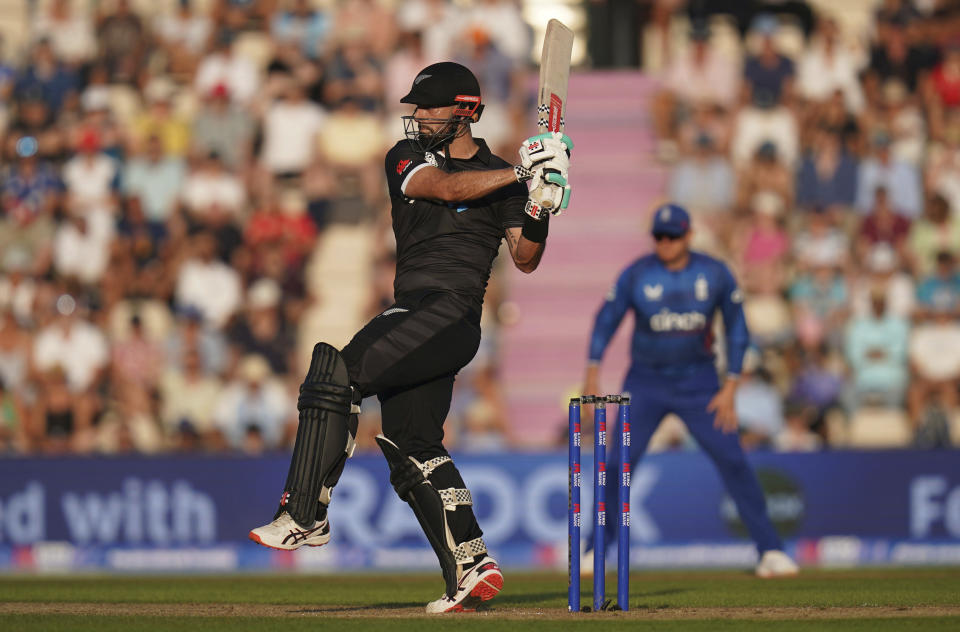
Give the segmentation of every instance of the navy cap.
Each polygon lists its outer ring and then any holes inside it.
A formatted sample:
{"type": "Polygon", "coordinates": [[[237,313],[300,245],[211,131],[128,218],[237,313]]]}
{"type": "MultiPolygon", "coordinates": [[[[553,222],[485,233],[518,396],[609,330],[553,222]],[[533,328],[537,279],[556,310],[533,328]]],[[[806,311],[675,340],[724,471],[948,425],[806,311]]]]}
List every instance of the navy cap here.
{"type": "Polygon", "coordinates": [[[690,217],[686,210],[680,206],[675,204],[666,204],[661,206],[655,211],[651,234],[664,234],[676,237],[685,235],[690,229],[690,217]]]}

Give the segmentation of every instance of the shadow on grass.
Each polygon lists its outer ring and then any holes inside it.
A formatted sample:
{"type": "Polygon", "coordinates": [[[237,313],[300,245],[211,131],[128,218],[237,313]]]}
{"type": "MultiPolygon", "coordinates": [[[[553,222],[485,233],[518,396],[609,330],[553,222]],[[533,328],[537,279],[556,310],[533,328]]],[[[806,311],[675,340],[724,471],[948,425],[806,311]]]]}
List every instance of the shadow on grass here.
{"type": "Polygon", "coordinates": [[[405,610],[412,608],[422,608],[426,605],[421,602],[407,602],[403,603],[380,603],[367,605],[349,606],[322,606],[314,608],[305,608],[290,610],[291,613],[300,614],[346,613],[376,610],[380,611],[405,610]]]}

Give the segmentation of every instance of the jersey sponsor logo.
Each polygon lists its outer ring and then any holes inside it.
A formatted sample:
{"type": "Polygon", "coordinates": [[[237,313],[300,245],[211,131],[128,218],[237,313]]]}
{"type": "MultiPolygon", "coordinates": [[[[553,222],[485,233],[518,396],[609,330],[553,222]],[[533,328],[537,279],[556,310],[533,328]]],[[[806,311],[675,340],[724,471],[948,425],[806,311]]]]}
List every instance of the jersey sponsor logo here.
{"type": "Polygon", "coordinates": [[[699,301],[706,301],[709,295],[709,288],[708,283],[704,275],[700,274],[697,278],[694,285],[695,298],[699,301]]]}
{"type": "Polygon", "coordinates": [[[396,171],[398,175],[403,173],[412,163],[412,161],[408,159],[402,159],[397,164],[396,171]]]}
{"type": "Polygon", "coordinates": [[[683,331],[696,331],[705,328],[706,324],[706,316],[699,312],[687,312],[679,313],[671,312],[665,308],[650,318],[650,329],[656,332],[683,331]]]}
{"type": "Polygon", "coordinates": [[[414,79],[414,85],[417,85],[423,81],[433,76],[430,74],[421,74],[414,79]]]}
{"type": "Polygon", "coordinates": [[[653,286],[645,285],[643,289],[646,299],[650,301],[658,301],[662,298],[663,292],[663,287],[660,283],[653,286]]]}

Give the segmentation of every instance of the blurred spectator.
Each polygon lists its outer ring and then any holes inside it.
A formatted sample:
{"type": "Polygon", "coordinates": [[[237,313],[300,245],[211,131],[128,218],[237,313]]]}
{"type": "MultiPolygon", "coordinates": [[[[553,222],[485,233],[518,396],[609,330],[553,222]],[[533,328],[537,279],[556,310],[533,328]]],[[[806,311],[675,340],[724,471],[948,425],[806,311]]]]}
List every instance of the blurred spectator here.
{"type": "Polygon", "coordinates": [[[262,356],[250,355],[242,359],[237,370],[237,377],[225,387],[217,402],[214,415],[216,425],[232,448],[251,454],[255,454],[280,447],[287,439],[294,427],[293,421],[295,413],[291,398],[280,381],[272,375],[267,361],[262,356]]]}
{"type": "Polygon", "coordinates": [[[28,97],[43,101],[49,108],[53,117],[70,101],[76,99],[79,88],[79,79],[74,71],[66,67],[57,60],[49,40],[41,39],[34,45],[31,55],[31,63],[18,75],[15,85],[15,99],[22,100],[28,97]]]}
{"type": "Polygon", "coordinates": [[[226,370],[227,350],[226,340],[221,331],[203,325],[203,315],[196,307],[186,306],[179,310],[174,328],[165,343],[165,353],[166,365],[169,370],[186,372],[188,362],[187,357],[194,352],[201,362],[203,374],[220,375],[226,370]]]}
{"type": "Polygon", "coordinates": [[[137,118],[132,127],[134,146],[139,149],[147,139],[158,137],[163,145],[163,150],[166,155],[183,159],[190,147],[190,126],[174,113],[172,101],[174,97],[175,88],[168,78],[153,78],[144,89],[144,95],[148,105],[147,111],[137,118]]]}
{"type": "Polygon", "coordinates": [[[778,294],[785,282],[786,260],[790,252],[790,242],[788,234],[781,225],[782,216],[784,209],[782,201],[777,194],[767,191],[755,195],[751,205],[752,214],[748,220],[746,229],[738,231],[734,237],[731,251],[738,259],[741,281],[746,292],[762,294],[778,294]]]}
{"type": "Polygon", "coordinates": [[[202,355],[196,348],[185,352],[182,367],[170,366],[161,378],[160,391],[163,404],[161,411],[161,418],[165,433],[172,438],[176,445],[181,449],[196,439],[196,447],[207,446],[211,448],[223,447],[214,423],[214,411],[222,389],[220,379],[204,370],[202,355]]]}
{"type": "Polygon", "coordinates": [[[185,166],[181,159],[165,155],[163,141],[157,136],[152,136],[147,139],[143,156],[133,158],[127,162],[123,177],[123,187],[124,193],[138,197],[148,222],[155,225],[162,226],[168,222],[175,210],[179,191],[185,178],[185,166]]]}
{"type": "Polygon", "coordinates": [[[292,0],[286,3],[288,9],[276,13],[271,23],[271,32],[275,41],[286,42],[292,42],[298,45],[303,54],[308,58],[315,59],[322,57],[331,29],[331,20],[326,12],[314,8],[309,0],[292,0]]]}
{"type": "MultiPolygon", "coordinates": [[[[409,0],[397,5],[397,22],[401,31],[419,33],[422,39],[424,63],[416,66],[408,76],[413,76],[420,69],[431,63],[450,58],[454,42],[463,23],[462,11],[461,7],[446,0],[409,0]]],[[[408,84],[400,97],[410,89],[408,84]]],[[[386,74],[388,80],[392,75],[386,74]]]]}
{"type": "Polygon", "coordinates": [[[471,69],[483,88],[484,111],[480,121],[472,127],[475,137],[482,137],[496,154],[505,154],[514,151],[515,137],[513,131],[517,102],[516,95],[523,94],[523,74],[515,72],[518,67],[516,61],[502,52],[491,33],[477,25],[465,32],[454,60],[471,69]]]}
{"type": "Polygon", "coordinates": [[[777,19],[770,14],[757,16],[751,29],[761,37],[759,54],[747,56],[744,65],[744,82],[745,102],[764,109],[791,102],[795,70],[793,61],[777,51],[774,38],[779,27],[777,19]]]}
{"type": "Polygon", "coordinates": [[[903,82],[911,93],[917,89],[920,72],[928,67],[928,59],[918,47],[909,42],[906,28],[901,23],[891,22],[885,25],[883,36],[871,50],[869,65],[864,78],[866,90],[874,95],[873,100],[878,99],[880,87],[888,80],[895,79],[903,82]]]}
{"type": "Polygon", "coordinates": [[[910,275],[900,271],[897,254],[889,244],[879,243],[872,248],[867,255],[865,263],[866,273],[854,283],[851,299],[853,314],[858,317],[865,317],[872,311],[871,302],[874,295],[879,294],[884,297],[888,315],[909,321],[913,312],[915,300],[915,291],[913,279],[910,275]]]}
{"type": "Polygon", "coordinates": [[[215,257],[217,244],[214,236],[208,232],[201,232],[193,238],[191,246],[192,254],[181,266],[176,283],[175,294],[177,305],[182,308],[193,306],[203,315],[205,323],[218,329],[222,329],[240,306],[242,287],[238,272],[215,257]]]}
{"type": "Polygon", "coordinates": [[[933,195],[928,202],[925,217],[916,220],[912,224],[907,243],[912,259],[913,272],[919,278],[929,275],[934,269],[937,255],[944,250],[957,256],[960,252],[960,223],[951,214],[947,201],[942,196],[933,195]]]}
{"type": "Polygon", "coordinates": [[[2,186],[2,198],[3,218],[0,222],[0,252],[9,252],[14,244],[26,253],[33,264],[32,269],[39,271],[45,268],[44,262],[49,260],[50,243],[54,232],[53,211],[60,201],[63,185],[54,168],[45,161],[39,161],[36,156],[36,145],[25,141],[18,144],[18,157],[15,163],[8,167],[2,186]]]}
{"type": "Polygon", "coordinates": [[[954,319],[954,310],[949,306],[932,308],[928,320],[917,325],[911,333],[909,345],[909,360],[914,376],[909,389],[908,410],[911,420],[920,424],[929,405],[934,405],[945,411],[955,411],[958,405],[958,388],[960,384],[960,354],[952,352],[960,348],[960,325],[954,319]]]}
{"type": "Polygon", "coordinates": [[[19,326],[12,310],[0,304],[0,379],[5,389],[22,392],[21,390],[25,385],[30,359],[31,338],[28,332],[19,326]]]}
{"type": "Polygon", "coordinates": [[[730,112],[719,105],[707,104],[701,104],[694,108],[691,116],[687,117],[678,124],[677,139],[681,155],[688,155],[696,151],[698,141],[703,136],[709,137],[716,151],[724,155],[728,154],[731,136],[731,121],[730,112]]]}
{"type": "Polygon", "coordinates": [[[336,104],[349,97],[355,100],[361,108],[370,112],[376,112],[383,106],[383,79],[382,64],[373,52],[372,43],[364,39],[356,31],[351,34],[343,33],[328,65],[328,82],[325,87],[324,102],[332,104],[336,104]]]}
{"type": "Polygon", "coordinates": [[[4,253],[2,263],[6,274],[0,275],[0,313],[9,311],[19,325],[26,325],[32,323],[37,285],[29,271],[30,255],[26,250],[17,247],[7,249],[4,253]]]}
{"type": "Polygon", "coordinates": [[[154,32],[163,51],[168,56],[170,73],[178,77],[189,77],[196,67],[200,57],[206,49],[210,37],[212,26],[208,17],[195,11],[190,0],[178,0],[175,12],[163,13],[156,18],[154,32]]]}
{"type": "Polygon", "coordinates": [[[765,141],[758,147],[749,164],[741,166],[738,170],[737,180],[738,184],[737,197],[737,206],[744,209],[748,208],[757,194],[765,192],[770,192],[778,196],[786,208],[792,207],[794,200],[794,188],[795,180],[792,173],[779,158],[776,145],[769,141],[765,141]]]}
{"type": "MultiPolygon", "coordinates": [[[[434,58],[429,57],[425,51],[422,32],[418,30],[401,31],[398,50],[386,61],[383,74],[385,105],[388,111],[387,122],[392,122],[403,107],[405,115],[410,106],[400,103],[400,99],[410,91],[410,77],[415,77],[420,70],[430,64],[434,58]]],[[[414,3],[404,3],[405,5],[414,3]]]]}
{"type": "Polygon", "coordinates": [[[87,452],[92,446],[93,411],[89,398],[84,397],[69,387],[68,379],[63,368],[54,363],[40,375],[37,381],[37,393],[36,404],[31,408],[30,441],[44,453],[57,455],[69,452],[87,452]]]}
{"type": "Polygon", "coordinates": [[[803,97],[814,102],[825,102],[837,90],[842,91],[847,109],[857,114],[863,109],[864,100],[858,77],[859,65],[853,53],[844,46],[840,39],[840,33],[835,21],[827,18],[819,18],[817,35],[803,54],[798,65],[797,80],[797,91],[803,97]]]}
{"type": "Polygon", "coordinates": [[[668,139],[673,137],[677,122],[693,107],[705,103],[730,107],[735,103],[739,89],[738,70],[735,64],[709,45],[710,31],[704,24],[695,24],[690,34],[691,43],[688,49],[676,57],[664,71],[663,90],[656,96],[653,103],[654,124],[660,139],[668,139]]]}
{"type": "MultiPolygon", "coordinates": [[[[515,63],[523,64],[529,62],[530,50],[530,28],[523,20],[520,4],[512,0],[478,0],[471,5],[464,19],[466,26],[465,31],[469,33],[478,29],[492,36],[494,47],[515,63]]],[[[485,85],[482,80],[480,85],[485,85]]]]}
{"type": "Polygon", "coordinates": [[[918,314],[921,318],[946,313],[960,318],[960,274],[957,270],[954,255],[948,251],[942,251],[937,254],[934,274],[923,279],[917,287],[918,314]]]}
{"type": "Polygon", "coordinates": [[[246,166],[251,156],[255,123],[247,111],[231,104],[228,86],[218,83],[207,95],[203,105],[194,118],[191,137],[195,153],[204,156],[214,152],[220,157],[226,167],[233,170],[241,169],[246,166]]]}
{"type": "Polygon", "coordinates": [[[263,124],[263,144],[261,159],[264,166],[271,174],[286,177],[299,177],[315,161],[318,142],[318,135],[323,128],[327,118],[323,109],[306,99],[303,88],[297,81],[291,78],[287,81],[279,99],[269,106],[265,114],[263,124]]]}
{"type": "Polygon", "coordinates": [[[904,245],[910,230],[910,221],[893,211],[889,204],[889,200],[886,189],[881,186],[875,191],[873,211],[862,220],[857,238],[857,249],[858,257],[865,258],[873,247],[878,244],[889,244],[902,258],[904,254],[904,245]]]}
{"type": "Polygon", "coordinates": [[[960,109],[956,109],[949,117],[942,135],[944,143],[931,146],[927,156],[926,172],[925,177],[928,191],[936,193],[947,199],[952,209],[960,209],[960,109]]]}
{"type": "Polygon", "coordinates": [[[745,449],[767,448],[784,429],[784,421],[783,407],[780,395],[772,383],[772,379],[769,373],[762,368],[754,372],[744,375],[735,395],[735,412],[740,425],[740,439],[745,449]]]}
{"type": "Polygon", "coordinates": [[[77,154],[65,163],[63,169],[63,177],[68,197],[67,206],[75,213],[84,214],[89,211],[98,210],[112,211],[116,205],[115,193],[119,182],[119,169],[117,161],[101,152],[101,144],[98,132],[92,129],[86,129],[77,141],[77,154]]]}
{"type": "Polygon", "coordinates": [[[130,332],[128,337],[115,343],[111,353],[112,381],[124,388],[140,388],[148,390],[155,388],[160,378],[163,365],[163,353],[161,348],[154,342],[146,337],[140,316],[136,315],[130,319],[130,332]]]}
{"type": "Polygon", "coordinates": [[[246,191],[242,181],[235,175],[225,170],[219,155],[215,152],[210,152],[187,177],[183,185],[182,194],[182,201],[193,222],[203,224],[213,215],[224,213],[232,221],[239,221],[242,217],[246,202],[246,191]]]}
{"type": "Polygon", "coordinates": [[[342,183],[345,177],[354,177],[359,179],[363,199],[372,207],[383,198],[381,182],[383,166],[382,153],[387,140],[384,136],[382,123],[379,118],[361,108],[359,100],[346,96],[339,106],[326,120],[318,145],[324,165],[330,169],[338,182],[342,183]]]}
{"type": "Polygon", "coordinates": [[[823,441],[820,436],[810,430],[810,415],[807,408],[794,400],[788,399],[784,404],[785,426],[781,432],[774,437],[773,446],[777,452],[810,452],[819,450],[822,446],[823,441]]]}
{"type": "Polygon", "coordinates": [[[960,39],[955,33],[945,49],[942,62],[931,72],[929,84],[926,90],[926,101],[932,130],[938,137],[943,129],[947,111],[960,109],[960,39]]]}
{"type": "Polygon", "coordinates": [[[27,91],[18,103],[17,115],[10,126],[6,139],[7,153],[20,155],[32,152],[40,159],[53,162],[57,164],[63,159],[66,147],[64,130],[59,127],[55,114],[43,98],[42,91],[38,88],[27,91]]]}
{"type": "Polygon", "coordinates": [[[226,31],[222,31],[215,38],[215,47],[200,63],[195,76],[194,85],[195,91],[201,95],[209,94],[218,85],[225,86],[230,97],[235,104],[248,105],[256,95],[260,81],[256,67],[250,60],[233,52],[233,35],[226,31]]]}
{"type": "MultiPolygon", "coordinates": [[[[795,376],[789,390],[788,401],[794,405],[802,408],[806,424],[813,428],[823,428],[825,419],[828,413],[840,405],[845,382],[844,378],[833,366],[832,357],[825,345],[811,345],[803,348],[800,364],[795,371],[795,376]]],[[[788,415],[791,419],[796,415],[796,410],[791,410],[788,415]]]]}
{"type": "Polygon", "coordinates": [[[845,267],[848,261],[849,239],[844,231],[838,228],[832,216],[824,209],[816,207],[810,213],[805,214],[806,228],[795,232],[794,239],[794,247],[796,255],[801,264],[809,266],[824,266],[836,268],[845,267]]]}
{"type": "Polygon", "coordinates": [[[76,12],[71,9],[71,0],[52,0],[49,4],[48,11],[38,16],[33,25],[33,34],[36,39],[45,39],[49,41],[57,57],[71,66],[78,67],[90,62],[97,54],[97,44],[94,34],[93,23],[85,10],[76,12]]]}
{"type": "Polygon", "coordinates": [[[264,278],[258,280],[251,285],[246,298],[245,312],[237,318],[229,332],[229,338],[237,356],[258,355],[267,361],[273,373],[282,375],[288,372],[288,359],[293,349],[294,341],[291,330],[284,321],[280,309],[281,289],[275,280],[264,278]]]}
{"type": "Polygon", "coordinates": [[[345,40],[367,43],[373,56],[381,60],[393,51],[396,38],[396,24],[392,11],[383,3],[378,0],[344,0],[338,3],[334,19],[334,32],[345,40]]]}
{"type": "Polygon", "coordinates": [[[695,149],[691,155],[680,160],[672,169],[668,186],[668,190],[671,200],[695,212],[702,211],[709,213],[730,209],[734,202],[734,173],[728,160],[717,151],[713,138],[702,132],[695,142],[695,149]]]}
{"type": "MultiPolygon", "coordinates": [[[[79,313],[80,309],[74,297],[68,294],[62,294],[57,298],[55,307],[57,314],[54,320],[38,332],[34,341],[32,353],[35,370],[43,374],[59,368],[70,392],[79,394],[91,391],[101,382],[109,362],[109,346],[101,330],[79,313]]],[[[51,383],[59,384],[58,379],[51,383]]]]}
{"type": "Polygon", "coordinates": [[[74,213],[67,216],[59,225],[55,233],[53,243],[53,264],[56,271],[62,278],[75,280],[84,285],[95,285],[102,277],[107,268],[110,252],[110,243],[114,233],[114,222],[108,211],[101,209],[93,209],[84,214],[74,213]]]}
{"type": "Polygon", "coordinates": [[[97,36],[99,47],[99,61],[107,68],[111,83],[132,83],[136,80],[145,58],[148,40],[145,26],[137,14],[132,11],[129,0],[115,0],[113,13],[103,13],[98,17],[97,36]]]}
{"type": "Polygon", "coordinates": [[[839,335],[847,316],[848,291],[845,279],[831,260],[819,253],[815,256],[805,260],[809,269],[796,277],[789,290],[789,296],[793,306],[795,325],[795,334],[799,342],[806,347],[815,347],[827,342],[833,348],[839,344],[839,335]]]}
{"type": "Polygon", "coordinates": [[[28,448],[28,430],[29,420],[27,416],[27,409],[21,396],[16,389],[8,386],[0,373],[0,454],[4,455],[12,453],[25,453],[28,448]]]}
{"type": "Polygon", "coordinates": [[[919,217],[922,205],[922,185],[918,171],[915,167],[894,157],[891,152],[891,139],[885,132],[877,132],[872,139],[872,151],[860,164],[856,203],[857,208],[862,214],[867,212],[874,206],[874,195],[878,187],[883,187],[887,190],[892,207],[897,212],[909,218],[919,217]]]}
{"type": "Polygon", "coordinates": [[[855,410],[865,402],[880,403],[891,408],[903,405],[908,383],[907,358],[908,341],[910,332],[908,322],[888,313],[884,294],[876,291],[870,295],[871,311],[869,315],[854,318],[847,327],[845,353],[852,372],[852,379],[847,396],[849,409],[855,410]]]}
{"type": "Polygon", "coordinates": [[[797,178],[797,205],[809,207],[816,206],[826,208],[837,206],[847,207],[852,206],[856,195],[857,169],[856,159],[845,150],[838,135],[832,129],[821,129],[816,132],[810,151],[803,158],[797,178]]]}

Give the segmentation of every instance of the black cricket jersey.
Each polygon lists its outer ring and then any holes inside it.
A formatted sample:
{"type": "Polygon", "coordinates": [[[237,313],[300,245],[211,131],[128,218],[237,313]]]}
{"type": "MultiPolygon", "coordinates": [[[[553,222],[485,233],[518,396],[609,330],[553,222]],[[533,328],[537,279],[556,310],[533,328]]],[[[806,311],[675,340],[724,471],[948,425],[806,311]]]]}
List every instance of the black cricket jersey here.
{"type": "Polygon", "coordinates": [[[408,140],[401,140],[386,154],[385,167],[392,207],[392,222],[397,244],[397,269],[394,287],[395,297],[432,290],[448,291],[466,297],[479,311],[493,263],[507,228],[523,226],[528,191],[525,185],[518,182],[504,187],[483,198],[455,203],[409,198],[404,193],[409,178],[419,169],[434,166],[448,172],[501,169],[511,167],[510,163],[493,154],[482,139],[473,139],[480,149],[468,160],[446,159],[442,153],[417,151],[408,140]]]}

